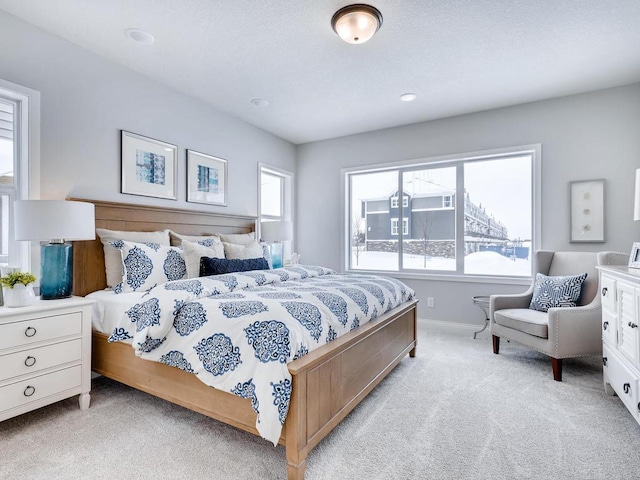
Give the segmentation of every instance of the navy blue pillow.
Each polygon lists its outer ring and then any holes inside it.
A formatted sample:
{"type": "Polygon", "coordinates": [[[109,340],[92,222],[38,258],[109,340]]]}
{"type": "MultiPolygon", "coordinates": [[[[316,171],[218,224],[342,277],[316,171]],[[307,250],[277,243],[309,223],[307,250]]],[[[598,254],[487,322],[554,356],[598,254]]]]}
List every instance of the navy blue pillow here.
{"type": "Polygon", "coordinates": [[[213,275],[256,270],[268,270],[269,266],[267,261],[264,257],[249,259],[225,259],[219,258],[201,257],[200,262],[200,277],[213,275]]]}

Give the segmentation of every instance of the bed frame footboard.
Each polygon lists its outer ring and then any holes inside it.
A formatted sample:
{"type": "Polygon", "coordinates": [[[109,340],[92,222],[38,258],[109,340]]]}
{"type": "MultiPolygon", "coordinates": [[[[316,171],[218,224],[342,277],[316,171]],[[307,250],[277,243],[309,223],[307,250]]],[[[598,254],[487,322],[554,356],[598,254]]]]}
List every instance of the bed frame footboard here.
{"type": "Polygon", "coordinates": [[[285,427],[286,451],[289,480],[303,480],[306,458],[310,450],[316,445],[408,354],[414,357],[417,344],[416,335],[416,300],[399,307],[388,314],[332,342],[289,364],[289,370],[293,377],[293,390],[285,427]]]}

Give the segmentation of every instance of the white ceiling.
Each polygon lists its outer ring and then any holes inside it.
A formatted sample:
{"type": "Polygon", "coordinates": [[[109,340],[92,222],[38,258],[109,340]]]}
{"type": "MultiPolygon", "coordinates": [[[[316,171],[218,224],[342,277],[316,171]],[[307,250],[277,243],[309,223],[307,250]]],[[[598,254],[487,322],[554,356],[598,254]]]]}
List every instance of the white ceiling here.
{"type": "Polygon", "coordinates": [[[588,91],[640,81],[640,0],[370,0],[384,16],[383,26],[368,44],[350,45],[339,39],[329,26],[334,11],[354,1],[335,0],[0,0],[0,8],[14,15],[290,141],[296,144],[588,91]],[[132,43],[123,32],[132,26],[153,33],[157,41],[151,46],[132,43]],[[418,99],[408,104],[398,99],[405,92],[417,92],[418,99]],[[255,108],[249,101],[257,97],[269,100],[267,108],[255,108]]]}

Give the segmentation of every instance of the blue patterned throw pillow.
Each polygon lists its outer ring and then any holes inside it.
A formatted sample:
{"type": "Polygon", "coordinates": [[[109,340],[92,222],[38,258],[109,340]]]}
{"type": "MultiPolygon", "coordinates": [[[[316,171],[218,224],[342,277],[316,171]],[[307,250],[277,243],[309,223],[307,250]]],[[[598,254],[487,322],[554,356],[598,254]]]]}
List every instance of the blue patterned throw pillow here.
{"type": "Polygon", "coordinates": [[[218,258],[202,257],[200,260],[200,276],[206,276],[256,270],[269,270],[269,266],[267,261],[264,257],[248,259],[224,259],[218,258]]]}
{"type": "Polygon", "coordinates": [[[138,291],[147,291],[159,284],[174,280],[179,280],[186,277],[186,266],[183,252],[180,248],[161,245],[154,243],[140,243],[124,241],[115,241],[110,244],[121,252],[123,265],[122,283],[114,287],[114,292],[119,293],[138,291]]]}
{"type": "Polygon", "coordinates": [[[581,295],[582,287],[587,276],[587,273],[570,276],[548,276],[538,273],[536,277],[532,299],[529,308],[543,312],[547,312],[549,308],[560,307],[575,307],[581,295]]]}

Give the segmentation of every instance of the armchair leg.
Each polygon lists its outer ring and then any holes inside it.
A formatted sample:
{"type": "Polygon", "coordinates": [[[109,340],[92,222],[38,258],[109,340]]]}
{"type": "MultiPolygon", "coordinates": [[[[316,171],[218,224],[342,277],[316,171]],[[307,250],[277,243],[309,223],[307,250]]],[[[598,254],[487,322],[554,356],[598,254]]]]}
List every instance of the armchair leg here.
{"type": "Polygon", "coordinates": [[[559,359],[551,357],[551,361],[554,379],[556,381],[562,382],[562,359],[559,359]]]}
{"type": "Polygon", "coordinates": [[[495,335],[492,335],[492,339],[493,351],[494,354],[499,354],[500,339],[501,338],[495,335]]]}

